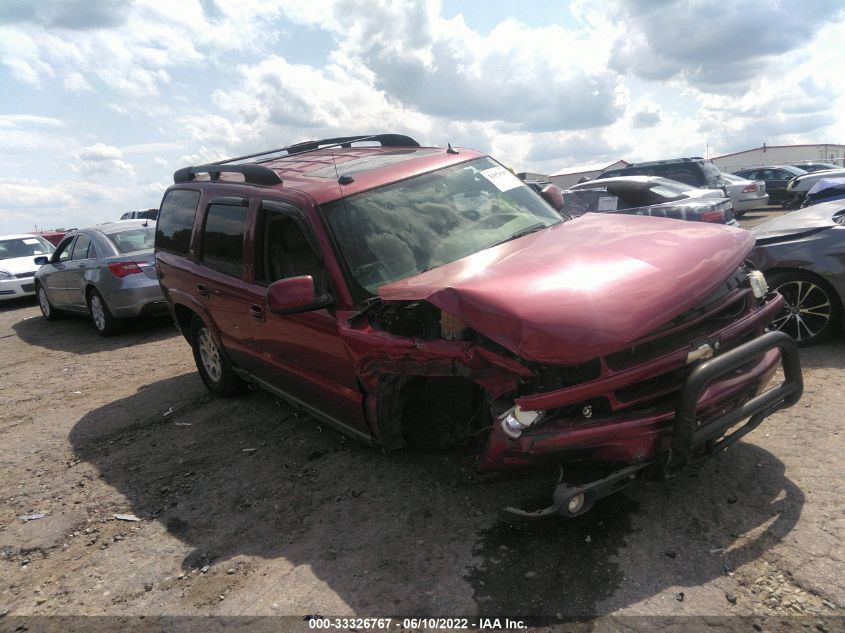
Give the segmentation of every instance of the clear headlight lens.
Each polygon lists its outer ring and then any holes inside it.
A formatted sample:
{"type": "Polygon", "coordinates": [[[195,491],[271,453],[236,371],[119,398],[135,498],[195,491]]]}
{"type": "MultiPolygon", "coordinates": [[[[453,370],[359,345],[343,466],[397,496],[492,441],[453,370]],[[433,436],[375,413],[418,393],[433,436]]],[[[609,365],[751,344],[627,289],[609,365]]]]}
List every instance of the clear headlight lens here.
{"type": "Polygon", "coordinates": [[[514,438],[519,437],[524,429],[528,428],[536,422],[541,416],[541,412],[530,410],[523,410],[517,405],[502,418],[502,427],[506,434],[514,438]]]}
{"type": "Polygon", "coordinates": [[[4,280],[13,279],[14,275],[4,270],[0,270],[0,280],[4,280]]]}
{"type": "Polygon", "coordinates": [[[764,297],[768,291],[768,285],[764,275],[761,271],[751,271],[748,275],[748,277],[752,291],[755,297],[759,299],[764,297]]]}

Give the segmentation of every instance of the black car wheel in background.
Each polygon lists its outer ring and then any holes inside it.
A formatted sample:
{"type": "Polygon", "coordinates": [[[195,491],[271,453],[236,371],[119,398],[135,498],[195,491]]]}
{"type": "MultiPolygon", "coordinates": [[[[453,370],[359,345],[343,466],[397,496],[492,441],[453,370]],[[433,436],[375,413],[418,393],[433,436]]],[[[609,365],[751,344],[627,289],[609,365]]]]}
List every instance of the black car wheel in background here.
{"type": "Polygon", "coordinates": [[[769,281],[770,287],[780,293],[786,301],[784,312],[772,323],[772,327],[787,333],[800,345],[810,344],[828,337],[841,321],[841,312],[838,299],[828,284],[813,274],[797,271],[781,271],[772,275],[769,281]]]}

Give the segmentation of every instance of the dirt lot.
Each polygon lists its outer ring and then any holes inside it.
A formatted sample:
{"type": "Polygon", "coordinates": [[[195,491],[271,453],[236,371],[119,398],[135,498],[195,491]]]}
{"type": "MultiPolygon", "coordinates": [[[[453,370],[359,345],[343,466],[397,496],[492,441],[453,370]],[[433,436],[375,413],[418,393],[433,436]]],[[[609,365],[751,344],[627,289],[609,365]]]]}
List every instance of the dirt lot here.
{"type": "Polygon", "coordinates": [[[541,477],[475,482],[469,457],[379,453],[299,415],[274,397],[257,391],[229,401],[210,398],[196,373],[189,347],[167,320],[136,322],[118,337],[103,339],[80,317],[45,323],[34,302],[0,304],[0,382],[2,389],[0,479],[0,612],[12,616],[35,614],[251,614],[465,615],[691,614],[842,615],[845,604],[844,483],[845,337],[802,352],[807,391],[798,406],[772,417],[742,443],[674,481],[633,486],[575,521],[558,520],[514,527],[496,522],[496,508],[547,492],[552,481],[541,477]],[[138,523],[114,520],[116,513],[137,515],[138,523]],[[46,517],[24,522],[19,516],[46,512],[46,517]]]}

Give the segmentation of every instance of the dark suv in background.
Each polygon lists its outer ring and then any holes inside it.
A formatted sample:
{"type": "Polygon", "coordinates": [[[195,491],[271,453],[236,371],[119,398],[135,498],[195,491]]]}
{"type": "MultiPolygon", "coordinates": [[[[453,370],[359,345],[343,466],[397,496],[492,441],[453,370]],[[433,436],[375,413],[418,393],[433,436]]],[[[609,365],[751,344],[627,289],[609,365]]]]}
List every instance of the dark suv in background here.
{"type": "Polygon", "coordinates": [[[510,507],[507,516],[576,515],[641,474],[661,476],[724,447],[759,424],[767,415],[798,400],[802,387],[797,349],[788,335],[764,331],[783,306],[783,298],[767,292],[763,275],[743,263],[754,243],[750,233],[720,225],[639,216],[591,214],[566,222],[544,199],[494,159],[471,149],[423,147],[407,136],[389,134],[315,141],[177,171],[163,199],[155,238],[157,274],[176,323],[192,346],[199,374],[212,393],[234,395],[250,382],[297,404],[314,416],[361,440],[393,449],[409,445],[428,450],[477,444],[479,470],[498,470],[541,463],[591,462],[602,474],[588,483],[558,485],[552,506],[533,514],[510,507]],[[769,380],[783,363],[786,380],[766,391],[769,380]]]}
{"type": "Polygon", "coordinates": [[[717,166],[710,161],[699,157],[692,157],[634,163],[624,168],[609,170],[600,174],[598,178],[639,175],[650,176],[656,176],[684,183],[694,187],[720,189],[726,192],[725,185],[721,172],[717,166]]]}

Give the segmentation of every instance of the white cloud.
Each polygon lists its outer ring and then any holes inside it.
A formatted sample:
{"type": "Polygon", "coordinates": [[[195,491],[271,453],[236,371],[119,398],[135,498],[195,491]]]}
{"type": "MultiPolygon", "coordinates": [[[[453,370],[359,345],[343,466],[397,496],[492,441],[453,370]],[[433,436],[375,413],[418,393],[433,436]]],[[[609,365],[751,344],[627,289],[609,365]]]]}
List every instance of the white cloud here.
{"type": "Polygon", "coordinates": [[[385,0],[189,0],[167,3],[156,0],[86,2],[82,0],[7,0],[0,4],[0,78],[16,106],[0,116],[0,170],[16,197],[45,202],[64,192],[60,207],[28,207],[39,213],[52,209],[79,224],[111,218],[118,209],[154,206],[174,169],[308,139],[385,131],[409,134],[425,144],[471,147],[485,151],[518,170],[554,172],[575,164],[723,153],[766,143],[845,141],[845,76],[841,75],[842,4],[807,0],[798,14],[785,2],[689,0],[607,2],[595,0],[573,0],[566,23],[541,23],[527,10],[481,32],[473,29],[473,5],[457,6],[464,12],[447,19],[440,1],[392,2],[385,0]],[[27,181],[32,173],[42,174],[43,186],[27,181]]]}
{"type": "Polygon", "coordinates": [[[123,160],[123,154],[119,148],[100,143],[91,146],[85,147],[79,152],[79,158],[81,162],[80,171],[87,177],[91,178],[107,176],[127,176],[131,177],[135,175],[134,167],[123,160]]]}
{"type": "Polygon", "coordinates": [[[78,72],[71,72],[65,76],[63,82],[65,89],[71,92],[93,91],[93,88],[84,75],[78,72]]]}
{"type": "Polygon", "coordinates": [[[62,206],[73,204],[75,200],[63,187],[46,185],[33,181],[16,181],[2,180],[0,184],[0,207],[10,209],[23,208],[27,209],[34,208],[58,208],[62,206]]]}

